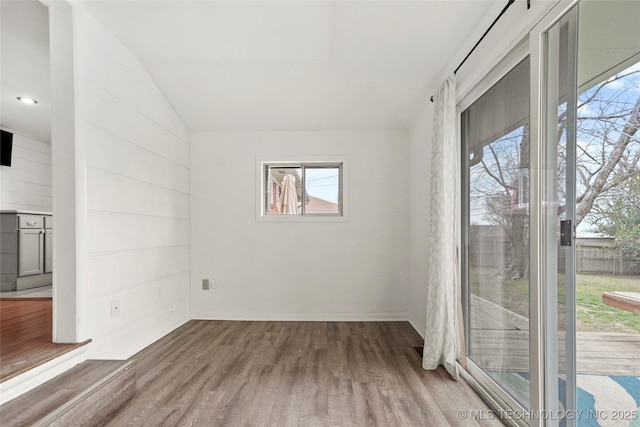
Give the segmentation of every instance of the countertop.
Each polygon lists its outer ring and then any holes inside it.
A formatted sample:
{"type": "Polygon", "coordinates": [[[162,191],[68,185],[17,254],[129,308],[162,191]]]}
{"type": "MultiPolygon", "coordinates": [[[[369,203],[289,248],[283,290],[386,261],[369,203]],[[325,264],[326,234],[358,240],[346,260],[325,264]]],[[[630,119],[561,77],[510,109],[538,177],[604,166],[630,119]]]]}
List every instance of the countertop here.
{"type": "Polygon", "coordinates": [[[0,210],[0,214],[20,214],[41,215],[52,215],[52,212],[31,211],[25,210],[0,210]]]}

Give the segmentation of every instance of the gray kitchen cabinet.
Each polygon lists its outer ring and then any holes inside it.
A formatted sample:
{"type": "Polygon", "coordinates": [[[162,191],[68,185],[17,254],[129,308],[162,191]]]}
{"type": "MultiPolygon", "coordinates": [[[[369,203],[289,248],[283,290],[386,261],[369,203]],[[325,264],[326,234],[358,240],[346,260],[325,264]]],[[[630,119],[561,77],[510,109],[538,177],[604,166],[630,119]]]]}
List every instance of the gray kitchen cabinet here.
{"type": "Polygon", "coordinates": [[[18,277],[29,276],[44,273],[44,233],[42,229],[24,229],[18,231],[19,235],[18,240],[18,277]]]}
{"type": "Polygon", "coordinates": [[[0,232],[2,239],[0,247],[1,254],[0,261],[0,291],[14,291],[52,284],[52,244],[53,230],[51,226],[51,215],[44,213],[17,211],[2,211],[0,218],[0,232]]]}

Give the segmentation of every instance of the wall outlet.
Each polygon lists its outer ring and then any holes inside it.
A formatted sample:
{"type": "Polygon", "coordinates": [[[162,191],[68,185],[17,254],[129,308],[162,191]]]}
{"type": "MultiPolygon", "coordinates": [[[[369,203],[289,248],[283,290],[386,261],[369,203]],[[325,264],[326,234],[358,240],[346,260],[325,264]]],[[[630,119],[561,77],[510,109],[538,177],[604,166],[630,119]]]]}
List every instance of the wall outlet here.
{"type": "Polygon", "coordinates": [[[212,282],[210,288],[212,289],[216,289],[218,285],[217,282],[212,282]]]}
{"type": "Polygon", "coordinates": [[[202,290],[209,290],[210,288],[210,283],[209,279],[203,279],[202,282],[202,290]]]}
{"type": "Polygon", "coordinates": [[[112,301],[111,302],[111,318],[119,317],[121,308],[120,305],[119,300],[114,300],[112,301]]]}
{"type": "Polygon", "coordinates": [[[171,304],[169,308],[170,308],[170,312],[173,313],[174,313],[176,309],[176,305],[175,304],[171,304]]]}

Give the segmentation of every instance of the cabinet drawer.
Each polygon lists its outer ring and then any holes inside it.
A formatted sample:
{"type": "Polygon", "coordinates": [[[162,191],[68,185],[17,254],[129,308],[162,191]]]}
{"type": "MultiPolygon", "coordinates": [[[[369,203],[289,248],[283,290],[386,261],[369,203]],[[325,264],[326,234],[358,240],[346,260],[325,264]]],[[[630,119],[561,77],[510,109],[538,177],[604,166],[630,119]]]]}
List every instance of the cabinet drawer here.
{"type": "Polygon", "coordinates": [[[52,229],[53,227],[53,220],[52,216],[44,216],[44,228],[48,229],[52,229]]]}
{"type": "Polygon", "coordinates": [[[20,229],[25,229],[44,228],[44,223],[43,216],[35,215],[18,215],[18,225],[20,229]]]}

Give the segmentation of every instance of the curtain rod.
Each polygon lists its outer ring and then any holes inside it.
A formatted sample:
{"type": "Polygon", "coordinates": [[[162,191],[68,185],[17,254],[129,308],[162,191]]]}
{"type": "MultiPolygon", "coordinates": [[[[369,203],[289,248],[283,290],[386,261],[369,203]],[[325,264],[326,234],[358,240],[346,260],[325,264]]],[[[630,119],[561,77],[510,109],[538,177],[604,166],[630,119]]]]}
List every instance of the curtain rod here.
{"type": "MultiPolygon", "coordinates": [[[[454,71],[454,74],[457,74],[458,71],[471,55],[486,36],[495,25],[515,1],[516,0],[508,0],[508,2],[499,14],[480,38],[458,66],[454,71]]],[[[532,0],[527,0],[527,9],[530,9],[530,1],[532,0]]],[[[433,102],[433,96],[431,96],[429,101],[433,102]]]]}

